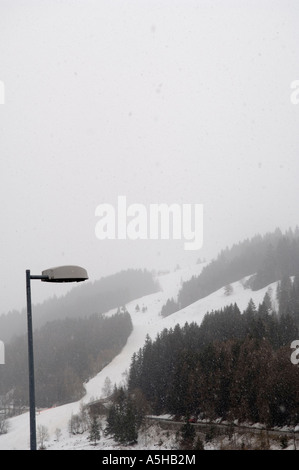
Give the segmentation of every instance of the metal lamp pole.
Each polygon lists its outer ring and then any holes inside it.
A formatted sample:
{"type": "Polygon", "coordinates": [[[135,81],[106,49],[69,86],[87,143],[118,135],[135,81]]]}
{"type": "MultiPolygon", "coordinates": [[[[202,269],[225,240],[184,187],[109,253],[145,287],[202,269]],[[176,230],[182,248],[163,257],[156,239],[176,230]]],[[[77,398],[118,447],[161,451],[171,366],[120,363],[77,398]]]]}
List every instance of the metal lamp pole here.
{"type": "Polygon", "coordinates": [[[50,282],[62,283],[67,282],[79,282],[87,280],[88,276],[86,270],[78,266],[59,266],[61,267],[51,268],[42,272],[42,275],[31,275],[30,270],[26,270],[26,285],[27,307],[27,319],[28,341],[28,355],[29,377],[29,397],[30,419],[30,450],[36,450],[36,416],[35,393],[34,364],[33,339],[32,316],[31,291],[31,285],[30,280],[35,279],[50,282]]]}
{"type": "Polygon", "coordinates": [[[33,339],[32,316],[31,289],[30,279],[40,279],[44,280],[48,279],[48,276],[30,276],[30,270],[26,270],[26,283],[27,305],[27,319],[28,341],[28,355],[29,377],[29,397],[30,419],[30,450],[36,450],[36,418],[35,395],[35,389],[34,366],[33,339]]]}

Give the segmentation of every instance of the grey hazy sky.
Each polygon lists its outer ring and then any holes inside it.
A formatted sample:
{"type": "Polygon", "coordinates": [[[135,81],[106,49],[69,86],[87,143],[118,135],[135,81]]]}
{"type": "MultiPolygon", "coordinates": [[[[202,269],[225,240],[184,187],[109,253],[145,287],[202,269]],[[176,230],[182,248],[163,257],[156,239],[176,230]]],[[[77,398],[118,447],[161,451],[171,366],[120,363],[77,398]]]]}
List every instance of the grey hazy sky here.
{"type": "MultiPolygon", "coordinates": [[[[25,270],[30,269],[35,274],[46,268],[63,264],[78,264],[86,267],[92,280],[128,267],[174,267],[176,263],[193,262],[199,257],[215,257],[220,249],[258,233],[272,231],[278,226],[283,230],[298,225],[299,175],[299,106],[290,103],[291,82],[299,79],[299,4],[297,0],[227,0],[215,1],[193,0],[0,0],[0,79],[5,85],[5,104],[0,105],[0,243],[0,313],[25,306],[25,270]],[[204,207],[204,244],[200,252],[185,252],[182,241],[99,241],[95,235],[95,208],[103,202],[116,204],[118,195],[125,195],[129,203],[202,203],[204,207]]],[[[64,293],[68,286],[34,285],[33,302],[64,293]]]]}

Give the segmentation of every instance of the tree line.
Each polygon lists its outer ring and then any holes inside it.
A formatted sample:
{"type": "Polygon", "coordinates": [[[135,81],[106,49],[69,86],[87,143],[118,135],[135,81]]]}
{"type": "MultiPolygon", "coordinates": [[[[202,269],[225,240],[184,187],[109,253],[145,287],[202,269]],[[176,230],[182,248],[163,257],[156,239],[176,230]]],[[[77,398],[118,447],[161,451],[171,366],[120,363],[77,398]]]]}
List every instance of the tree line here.
{"type": "Polygon", "coordinates": [[[194,302],[231,283],[235,282],[248,276],[251,276],[247,283],[247,287],[253,290],[258,290],[272,283],[280,280],[285,276],[293,276],[299,273],[299,229],[297,226],[295,230],[289,230],[283,234],[280,229],[276,229],[273,233],[268,233],[263,236],[257,235],[232,246],[221,251],[218,256],[207,265],[198,276],[194,276],[189,280],[184,282],[178,294],[177,299],[170,299],[168,303],[162,308],[162,315],[166,316],[189,305],[194,302]]]}
{"type": "MultiPolygon", "coordinates": [[[[36,392],[36,404],[40,407],[49,407],[80,399],[84,394],[84,383],[96,374],[120,352],[132,330],[131,318],[127,310],[110,316],[99,315],[95,314],[87,318],[68,318],[49,322],[34,333],[35,372],[36,392]]],[[[0,394],[3,406],[6,398],[7,411],[19,410],[28,405],[28,377],[27,354],[27,337],[25,335],[14,338],[6,347],[6,364],[0,367],[0,394]]]]}
{"type": "MultiPolygon", "coordinates": [[[[154,414],[169,413],[180,416],[189,416],[193,415],[209,418],[239,419],[240,421],[261,422],[271,426],[297,423],[299,415],[299,369],[290,362],[290,342],[298,337],[298,328],[295,316],[289,312],[289,305],[281,306],[280,313],[271,310],[268,294],[257,308],[251,299],[245,311],[241,312],[236,304],[206,314],[200,326],[194,323],[162,331],[153,342],[148,336],[144,345],[132,358],[129,376],[129,391],[140,390],[150,405],[154,414]]],[[[279,288],[279,296],[284,290],[282,282],[279,288]]]]}

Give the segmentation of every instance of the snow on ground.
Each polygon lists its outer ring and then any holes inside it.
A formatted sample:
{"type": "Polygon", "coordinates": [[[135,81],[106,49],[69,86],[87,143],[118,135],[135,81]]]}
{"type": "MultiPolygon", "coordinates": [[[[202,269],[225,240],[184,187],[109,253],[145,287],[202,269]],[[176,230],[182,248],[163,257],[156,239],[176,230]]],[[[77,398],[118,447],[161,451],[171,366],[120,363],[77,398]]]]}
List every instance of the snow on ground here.
{"type": "MultiPolygon", "coordinates": [[[[183,309],[165,318],[161,317],[160,312],[167,299],[172,297],[176,298],[182,282],[200,273],[205,264],[199,264],[160,276],[159,280],[162,290],[158,292],[133,301],[126,305],[132,319],[133,330],[120,354],[116,357],[97,375],[85,384],[86,394],[81,401],[41,411],[37,414],[36,421],[37,428],[44,425],[47,429],[49,434],[49,441],[46,448],[53,449],[77,449],[82,448],[95,449],[115,449],[115,444],[109,439],[101,440],[97,447],[92,446],[86,439],[82,443],[82,438],[75,436],[70,437],[68,431],[68,423],[72,414],[78,413],[82,403],[87,403],[103,396],[103,389],[105,380],[108,376],[112,383],[118,385],[125,381],[126,373],[129,369],[133,353],[138,351],[143,346],[147,333],[154,340],[157,334],[165,328],[173,328],[177,323],[182,326],[186,323],[196,322],[200,324],[207,311],[218,309],[236,302],[242,312],[246,308],[251,297],[257,307],[262,300],[269,287],[254,292],[248,289],[244,289],[243,284],[239,281],[232,284],[233,294],[226,296],[223,288],[183,309]],[[61,429],[60,441],[56,440],[56,429],[61,429]],[[148,307],[146,311],[142,312],[142,306],[148,307]],[[134,310],[138,303],[140,311],[134,310]]],[[[18,450],[29,449],[29,412],[9,419],[9,433],[0,436],[0,450],[18,450]]],[[[144,437],[140,448],[154,449],[156,445],[151,440],[144,437]]],[[[276,293],[276,282],[271,287],[276,293]]]]}

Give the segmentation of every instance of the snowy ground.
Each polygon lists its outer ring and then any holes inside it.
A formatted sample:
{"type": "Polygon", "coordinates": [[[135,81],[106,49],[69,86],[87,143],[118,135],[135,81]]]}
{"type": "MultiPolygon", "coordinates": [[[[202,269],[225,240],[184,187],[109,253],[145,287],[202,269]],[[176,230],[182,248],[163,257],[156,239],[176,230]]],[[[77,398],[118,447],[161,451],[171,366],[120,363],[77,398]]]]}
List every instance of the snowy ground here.
{"type": "MultiPolygon", "coordinates": [[[[113,384],[119,384],[123,382],[130,365],[132,354],[144,345],[144,341],[147,334],[154,340],[157,334],[165,328],[173,327],[177,324],[183,325],[187,322],[195,322],[200,324],[206,312],[223,307],[236,302],[242,312],[247,306],[251,297],[257,306],[261,302],[269,286],[256,292],[244,288],[241,282],[232,283],[233,293],[229,296],[225,296],[223,288],[185,308],[165,318],[160,315],[161,308],[168,298],[176,297],[182,282],[200,273],[204,264],[189,267],[164,275],[159,278],[162,291],[133,301],[126,306],[132,318],[133,330],[122,352],[96,376],[86,384],[86,394],[81,401],[41,411],[37,415],[37,427],[45,425],[49,434],[49,439],[46,445],[48,449],[116,449],[115,443],[110,439],[102,438],[96,447],[90,444],[86,436],[70,436],[68,430],[68,423],[72,414],[78,414],[81,403],[87,403],[103,396],[104,379],[109,378],[113,384]],[[144,305],[148,310],[136,312],[134,307],[138,304],[141,310],[144,305]],[[60,429],[60,437],[57,441],[57,429],[60,429]]],[[[7,434],[0,436],[0,450],[22,450],[29,449],[29,413],[9,419],[9,430],[7,434]]],[[[173,449],[173,436],[168,436],[163,431],[163,437],[157,428],[153,427],[141,436],[135,449],[155,449],[159,448],[158,444],[162,442],[160,449],[173,449]]],[[[274,299],[276,290],[276,284],[272,285],[274,299]]]]}

